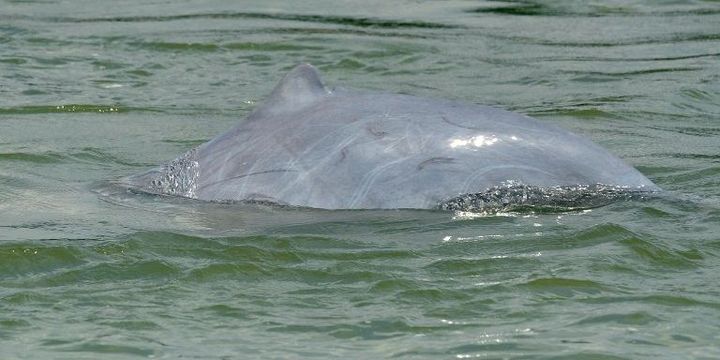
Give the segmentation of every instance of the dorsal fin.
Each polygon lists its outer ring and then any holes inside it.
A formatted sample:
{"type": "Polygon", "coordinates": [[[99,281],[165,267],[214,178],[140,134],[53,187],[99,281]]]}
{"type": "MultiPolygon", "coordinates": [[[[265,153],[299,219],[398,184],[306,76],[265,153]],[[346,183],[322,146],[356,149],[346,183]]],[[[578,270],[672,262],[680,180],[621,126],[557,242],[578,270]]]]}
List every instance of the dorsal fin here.
{"type": "Polygon", "coordinates": [[[268,99],[263,105],[264,111],[277,112],[281,112],[294,110],[308,105],[331,92],[324,85],[321,80],[318,70],[313,66],[309,64],[300,64],[291,70],[280,82],[273,90],[268,99]]]}

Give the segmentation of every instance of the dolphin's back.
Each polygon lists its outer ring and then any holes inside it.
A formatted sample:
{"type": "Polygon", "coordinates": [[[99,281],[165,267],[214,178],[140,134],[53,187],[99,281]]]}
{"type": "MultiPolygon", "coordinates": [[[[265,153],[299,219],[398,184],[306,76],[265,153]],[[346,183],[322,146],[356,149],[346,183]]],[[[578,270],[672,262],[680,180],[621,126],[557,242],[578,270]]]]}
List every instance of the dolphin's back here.
{"type": "Polygon", "coordinates": [[[535,189],[609,186],[617,188],[656,190],[656,186],[636,170],[590,141],[560,128],[540,122],[530,117],[494,108],[404,95],[362,92],[339,89],[331,91],[324,87],[315,70],[310,65],[301,65],[287,75],[275,89],[268,100],[245,120],[228,131],[140,180],[149,191],[169,193],[205,200],[224,201],[261,201],[329,209],[386,208],[435,208],[447,201],[471,194],[479,194],[502,187],[523,187],[535,189]],[[185,171],[173,178],[195,177],[187,186],[169,190],[157,186],[157,179],[167,181],[168,167],[185,171]]]}

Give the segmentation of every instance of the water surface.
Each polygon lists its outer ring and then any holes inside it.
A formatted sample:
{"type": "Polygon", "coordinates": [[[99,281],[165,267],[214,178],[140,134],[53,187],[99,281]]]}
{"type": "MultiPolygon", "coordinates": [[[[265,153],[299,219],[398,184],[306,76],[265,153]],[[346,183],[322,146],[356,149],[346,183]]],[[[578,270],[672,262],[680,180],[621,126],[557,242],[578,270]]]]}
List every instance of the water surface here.
{"type": "Polygon", "coordinates": [[[720,357],[720,152],[720,4],[716,1],[546,1],[275,1],[115,1],[5,1],[0,1],[0,352],[2,359],[261,358],[427,358],[708,359],[720,357]],[[494,105],[524,113],[588,136],[633,165],[667,191],[667,196],[647,201],[626,201],[591,210],[559,214],[498,214],[493,216],[427,211],[323,211],[213,204],[125,193],[107,186],[108,181],[147,169],[204,142],[243,119],[289,69],[301,61],[319,66],[327,83],[494,105]]]}

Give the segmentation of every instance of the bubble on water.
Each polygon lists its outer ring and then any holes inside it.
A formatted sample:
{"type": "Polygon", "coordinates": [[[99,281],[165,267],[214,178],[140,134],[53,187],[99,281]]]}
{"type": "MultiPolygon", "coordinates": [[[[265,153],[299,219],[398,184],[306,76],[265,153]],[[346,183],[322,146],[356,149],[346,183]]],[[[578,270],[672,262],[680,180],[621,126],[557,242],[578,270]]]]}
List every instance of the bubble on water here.
{"type": "Polygon", "coordinates": [[[174,160],[164,165],[160,170],[157,176],[151,181],[150,186],[153,192],[165,194],[181,196],[191,198],[196,198],[197,183],[199,176],[199,164],[196,158],[196,150],[193,149],[174,160]]]}
{"type": "MultiPolygon", "coordinates": [[[[505,185],[490,188],[483,192],[478,193],[464,194],[448,200],[439,205],[439,209],[467,213],[467,212],[485,214],[524,210],[557,211],[568,211],[592,208],[602,206],[618,200],[640,200],[652,196],[653,192],[638,188],[602,184],[546,187],[529,186],[513,182],[509,182],[505,185]]],[[[541,223],[534,226],[542,226],[541,223]]]]}

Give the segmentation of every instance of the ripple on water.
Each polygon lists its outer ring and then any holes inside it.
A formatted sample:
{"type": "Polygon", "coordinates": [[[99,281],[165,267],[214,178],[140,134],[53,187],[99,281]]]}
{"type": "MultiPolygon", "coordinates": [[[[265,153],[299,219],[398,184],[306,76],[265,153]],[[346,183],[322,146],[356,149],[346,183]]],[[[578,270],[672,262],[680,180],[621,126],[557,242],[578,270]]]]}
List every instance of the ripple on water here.
{"type": "Polygon", "coordinates": [[[192,358],[388,358],[544,358],[553,359],[718,358],[716,329],[720,303],[715,279],[720,257],[720,203],[717,143],[720,96],[717,72],[720,12],[712,2],[580,2],[522,1],[471,3],[462,0],[398,2],[299,2],[291,9],[278,2],[214,2],[201,5],[132,1],[109,12],[106,5],[9,1],[0,13],[0,71],[0,237],[9,241],[0,245],[0,336],[4,358],[192,358]],[[239,207],[125,193],[111,199],[91,193],[91,183],[118,179],[188,150],[236,123],[260,101],[283,72],[299,62],[312,62],[327,71],[328,83],[495,105],[534,115],[586,135],[629,162],[669,192],[658,199],[614,203],[588,212],[474,214],[413,211],[345,212],[239,207]]]}
{"type": "Polygon", "coordinates": [[[135,260],[129,259],[125,261],[95,264],[49,274],[35,281],[29,282],[27,286],[47,287],[64,286],[82,284],[86,285],[135,280],[141,283],[153,283],[159,280],[176,278],[180,271],[176,266],[165,261],[159,260],[135,260]]]}
{"type": "Polygon", "coordinates": [[[74,353],[105,354],[98,356],[111,355],[125,355],[149,357],[157,351],[153,348],[138,344],[137,346],[127,345],[126,339],[118,339],[114,341],[110,340],[101,340],[97,340],[83,341],[77,344],[72,345],[54,346],[55,349],[62,352],[74,353]]]}
{"type": "Polygon", "coordinates": [[[489,14],[495,14],[509,16],[534,16],[557,17],[606,17],[631,16],[635,18],[648,16],[652,17],[661,16],[670,16],[715,15],[720,14],[720,10],[714,7],[700,8],[683,7],[681,3],[662,6],[643,7],[632,4],[611,6],[611,5],[560,2],[556,3],[546,3],[534,1],[505,4],[501,6],[485,6],[469,10],[470,13],[489,14]]]}
{"type": "Polygon", "coordinates": [[[52,164],[61,163],[63,159],[63,156],[59,154],[49,152],[49,153],[42,154],[19,152],[14,152],[10,153],[0,153],[0,162],[9,161],[19,161],[32,163],[39,164],[52,164]]]}
{"type": "Polygon", "coordinates": [[[521,287],[540,294],[546,293],[565,298],[577,295],[598,294],[610,290],[609,288],[595,281],[584,279],[578,279],[554,277],[552,278],[539,278],[531,280],[521,285],[521,287]]]}
{"type": "Polygon", "coordinates": [[[194,310],[201,313],[206,313],[212,316],[216,317],[227,318],[231,318],[243,320],[250,320],[254,317],[251,316],[252,312],[249,310],[243,309],[239,307],[226,304],[217,304],[213,305],[200,306],[194,310]]]}
{"type": "Polygon", "coordinates": [[[693,307],[707,307],[713,309],[720,309],[720,302],[711,302],[698,300],[687,294],[664,294],[660,293],[651,295],[628,295],[608,296],[592,297],[578,300],[584,303],[604,305],[613,304],[635,304],[639,305],[646,304],[660,305],[660,306],[684,308],[693,307]]]}
{"type": "Polygon", "coordinates": [[[426,266],[425,269],[437,276],[473,276],[490,275],[501,271],[510,272],[514,269],[523,269],[527,267],[531,267],[539,261],[533,257],[525,256],[492,256],[483,258],[459,258],[443,259],[435,261],[426,266]]]}
{"type": "Polygon", "coordinates": [[[294,333],[313,333],[326,334],[335,338],[340,339],[380,340],[403,336],[407,334],[424,334],[434,329],[423,326],[415,326],[402,319],[390,319],[364,321],[345,323],[333,325],[304,325],[300,324],[284,325],[279,325],[267,328],[269,332],[294,333]]]}
{"type": "Polygon", "coordinates": [[[0,276],[6,279],[21,279],[28,276],[45,274],[57,272],[84,265],[87,261],[84,257],[82,252],[76,248],[61,246],[49,246],[45,245],[33,246],[14,244],[2,244],[0,247],[0,276]]]}
{"type": "Polygon", "coordinates": [[[123,112],[130,109],[111,105],[74,104],[67,104],[65,105],[58,105],[54,106],[50,105],[34,105],[5,108],[0,108],[0,114],[9,115],[43,114],[48,113],[84,113],[88,112],[93,113],[108,113],[123,112]]]}
{"type": "Polygon", "coordinates": [[[62,22],[156,22],[177,21],[197,19],[262,19],[322,23],[359,27],[382,28],[453,28],[456,26],[444,24],[422,21],[415,21],[397,20],[376,18],[322,15],[314,15],[271,13],[229,12],[221,13],[200,13],[183,15],[149,16],[109,17],[85,18],[49,18],[45,20],[62,22]]]}
{"type": "Polygon", "coordinates": [[[698,267],[699,263],[697,261],[701,259],[701,255],[697,252],[692,250],[684,251],[669,248],[656,241],[649,241],[639,236],[635,236],[621,241],[619,243],[629,249],[634,256],[636,256],[636,260],[656,266],[660,267],[666,271],[671,269],[682,270],[698,267]]]}

